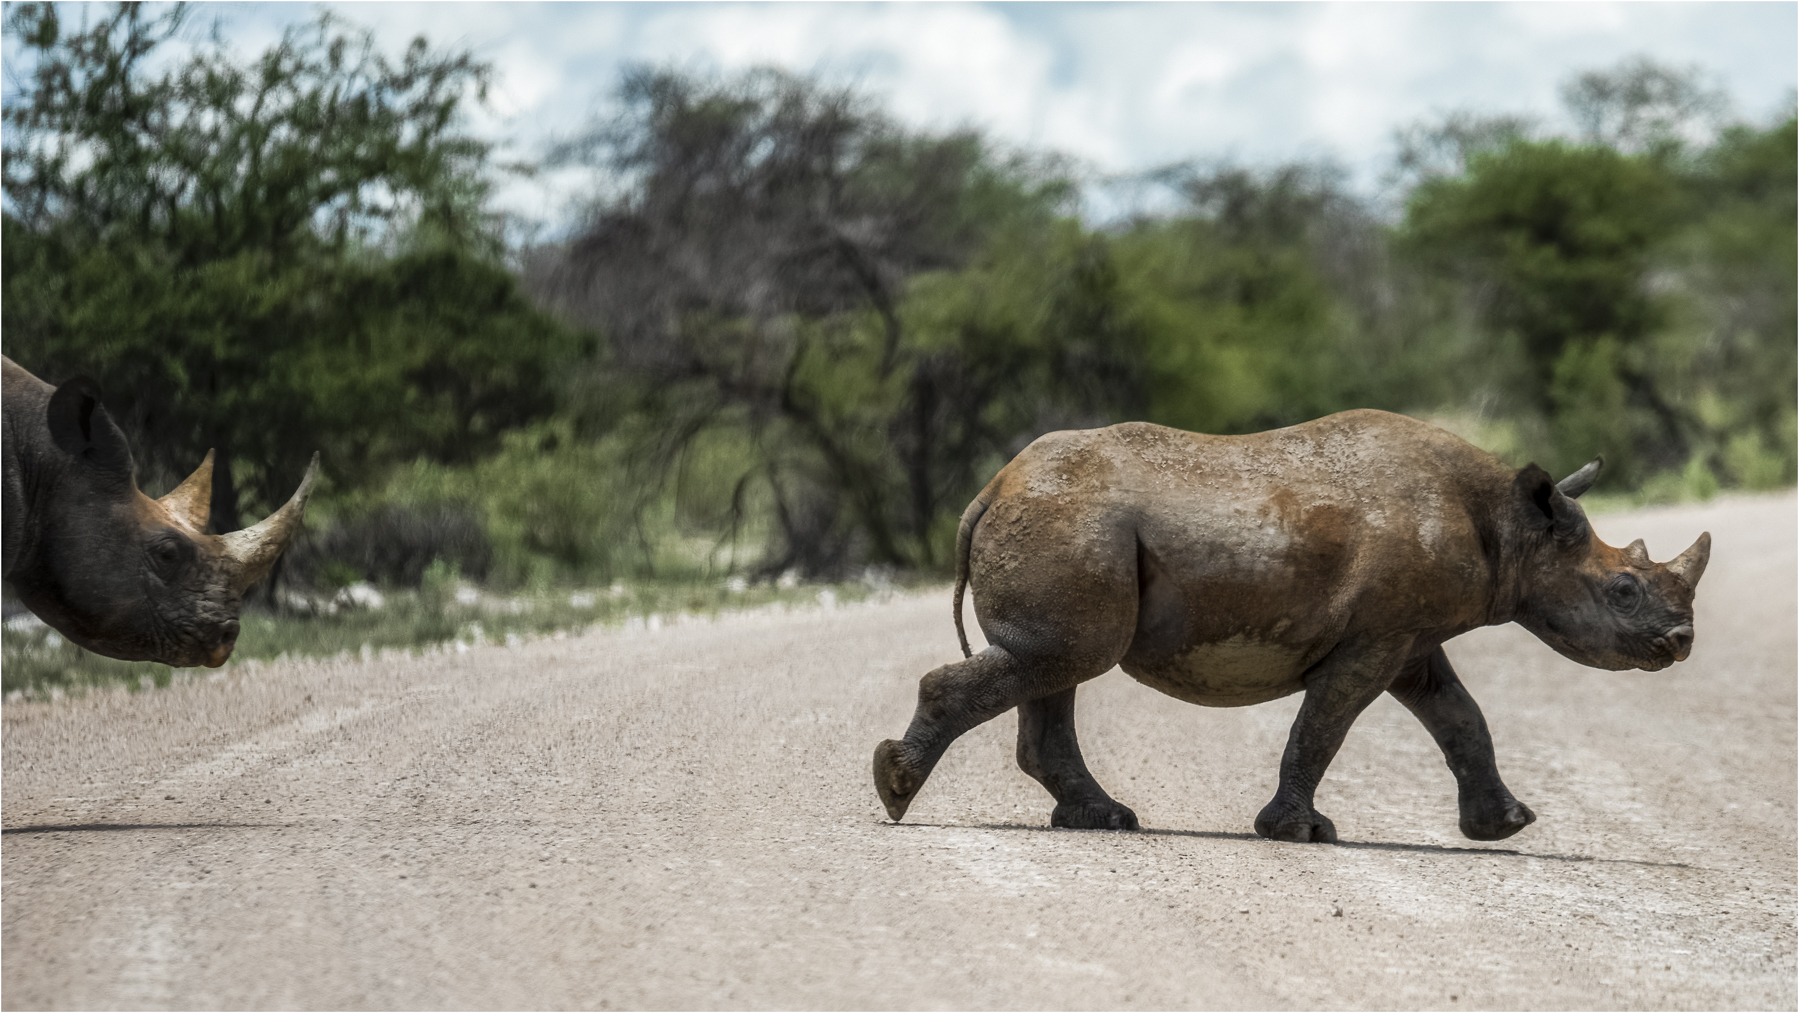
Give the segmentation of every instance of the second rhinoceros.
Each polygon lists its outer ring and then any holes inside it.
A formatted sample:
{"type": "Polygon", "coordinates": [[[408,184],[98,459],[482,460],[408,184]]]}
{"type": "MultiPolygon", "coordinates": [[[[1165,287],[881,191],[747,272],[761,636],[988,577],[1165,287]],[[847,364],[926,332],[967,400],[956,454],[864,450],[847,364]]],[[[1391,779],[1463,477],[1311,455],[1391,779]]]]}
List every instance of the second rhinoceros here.
{"type": "Polygon", "coordinates": [[[155,661],[174,666],[221,666],[232,654],[240,628],[239,615],[243,591],[266,575],[300,527],[317,470],[317,453],[289,503],[254,527],[221,535],[207,534],[213,473],[211,453],[185,482],[158,500],[138,490],[134,459],[126,439],[106,411],[92,382],[78,379],[54,388],[0,355],[0,423],[4,462],[4,579],[39,618],[83,648],[117,659],[155,661]]]}
{"type": "Polygon", "coordinates": [[[1134,678],[1179,699],[1210,706],[1248,705],[1305,692],[1281,762],[1278,789],[1253,824],[1260,836],[1289,841],[1335,841],[1336,829],[1313,805],[1314,791],[1356,717],[1382,692],[1392,692],[1433,734],[1459,784],[1460,831],[1476,841],[1509,838],[1536,818],[1502,783],[1485,719],[1444,655],[1443,642],[1475,627],[1517,622],[1569,659],[1597,668],[1658,670],[1687,657],[1693,641],[1693,595],[1710,555],[1709,532],[1669,563],[1653,563],[1640,539],[1621,550],[1599,541],[1575,499],[1598,478],[1598,459],[1558,483],[1534,463],[1518,471],[1441,429],[1382,411],[1352,411],[1269,433],[1229,437],[1200,435],[1142,423],[1044,435],[998,473],[964,513],[959,532],[955,613],[960,636],[963,587],[972,586],[975,613],[991,647],[924,676],[905,738],[881,742],[874,755],[876,789],[890,817],[900,820],[938,760],[957,736],[1012,707],[1019,708],[1018,763],[1056,798],[1053,826],[1137,829],[1137,817],[1096,783],[1082,760],[1073,722],[1076,687],[1117,665],[1134,678]]]}

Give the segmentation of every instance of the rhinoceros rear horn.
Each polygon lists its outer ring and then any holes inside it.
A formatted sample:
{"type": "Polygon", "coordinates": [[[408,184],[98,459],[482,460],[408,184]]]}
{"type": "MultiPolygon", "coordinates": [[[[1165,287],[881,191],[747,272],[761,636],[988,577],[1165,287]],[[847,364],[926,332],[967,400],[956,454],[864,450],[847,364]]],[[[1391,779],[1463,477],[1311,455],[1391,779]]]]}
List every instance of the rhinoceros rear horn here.
{"type": "Polygon", "coordinates": [[[1596,458],[1559,482],[1556,487],[1561,493],[1571,499],[1577,499],[1594,485],[1603,466],[1603,456],[1596,458]]]}
{"type": "Polygon", "coordinates": [[[1680,578],[1690,587],[1695,589],[1707,566],[1711,545],[1711,537],[1709,532],[1703,532],[1692,546],[1666,564],[1667,569],[1676,576],[1680,578]]]}
{"type": "Polygon", "coordinates": [[[234,587],[239,593],[265,576],[301,527],[305,506],[313,486],[320,456],[315,453],[297,490],[286,504],[254,527],[220,536],[224,552],[236,565],[231,579],[234,587]]]}
{"type": "Polygon", "coordinates": [[[199,532],[204,532],[209,520],[214,458],[214,451],[210,449],[197,470],[176,488],[157,501],[170,513],[199,532]]]}

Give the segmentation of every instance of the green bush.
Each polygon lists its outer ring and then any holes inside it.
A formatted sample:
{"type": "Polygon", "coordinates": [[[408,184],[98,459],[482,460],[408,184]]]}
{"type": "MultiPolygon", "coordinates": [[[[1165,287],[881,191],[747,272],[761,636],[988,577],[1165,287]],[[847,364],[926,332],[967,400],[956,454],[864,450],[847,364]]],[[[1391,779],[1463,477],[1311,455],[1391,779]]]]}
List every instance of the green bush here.
{"type": "Polygon", "coordinates": [[[1789,449],[1784,454],[1769,445],[1767,438],[1760,432],[1748,431],[1732,434],[1723,452],[1723,462],[1727,473],[1736,485],[1747,490],[1758,491],[1772,489],[1793,481],[1793,457],[1789,449]]]}

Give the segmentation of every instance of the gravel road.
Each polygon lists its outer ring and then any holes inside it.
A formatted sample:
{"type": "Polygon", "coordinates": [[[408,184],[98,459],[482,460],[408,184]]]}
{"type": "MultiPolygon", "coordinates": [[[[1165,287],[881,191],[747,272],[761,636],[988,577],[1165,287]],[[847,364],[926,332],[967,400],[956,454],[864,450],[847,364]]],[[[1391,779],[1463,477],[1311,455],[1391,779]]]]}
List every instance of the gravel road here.
{"type": "Polygon", "coordinates": [[[1510,841],[1477,846],[1457,835],[1454,783],[1425,731],[1388,697],[1362,716],[1317,795],[1346,842],[1339,847],[1261,842],[1250,824],[1270,795],[1297,697],[1252,708],[1210,710],[1173,701],[1114,671],[1080,691],[1082,741],[1095,776],[1143,819],[1144,833],[1048,830],[1050,798],[1013,765],[1011,715],[966,735],[938,768],[901,826],[885,823],[868,771],[874,743],[904,731],[920,674],[958,655],[946,588],[877,604],[743,615],[409,659],[279,664],[149,692],[6,705],[3,716],[3,1004],[5,1008],[1404,1008],[1795,1008],[1796,510],[1792,494],[1597,517],[1600,534],[1617,545],[1641,535],[1665,559],[1709,527],[1717,542],[1701,592],[1693,658],[1659,674],[1579,669],[1516,627],[1477,631],[1450,644],[1450,654],[1492,725],[1503,775],[1540,820],[1510,841]]]}

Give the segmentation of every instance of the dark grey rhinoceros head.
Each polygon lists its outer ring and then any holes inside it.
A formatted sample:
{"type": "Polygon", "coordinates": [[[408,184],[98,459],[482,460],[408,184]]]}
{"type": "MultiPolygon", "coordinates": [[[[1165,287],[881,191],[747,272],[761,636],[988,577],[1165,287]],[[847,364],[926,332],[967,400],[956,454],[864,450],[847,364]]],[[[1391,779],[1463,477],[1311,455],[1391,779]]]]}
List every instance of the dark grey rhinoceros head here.
{"type": "Polygon", "coordinates": [[[150,660],[179,667],[223,665],[236,645],[242,592],[266,574],[299,528],[318,466],[316,453],[296,493],[281,509],[252,528],[222,535],[206,534],[211,497],[213,453],[180,486],[160,499],[150,499],[136,486],[134,461],[124,436],[106,412],[91,381],[75,380],[56,388],[48,401],[47,420],[55,473],[33,476],[41,495],[33,510],[40,515],[29,568],[11,575],[20,599],[47,623],[87,650],[123,660],[150,660]]]}
{"type": "Polygon", "coordinates": [[[1692,546],[1667,563],[1653,563],[1641,538],[1621,550],[1598,539],[1575,499],[1594,484],[1603,462],[1598,458],[1558,483],[1534,463],[1519,471],[1514,483],[1516,517],[1525,534],[1520,572],[1523,594],[1517,621],[1564,656],[1587,666],[1612,670],[1659,670],[1688,657],[1694,638],[1693,594],[1710,558],[1711,536],[1703,532],[1692,546]]]}

